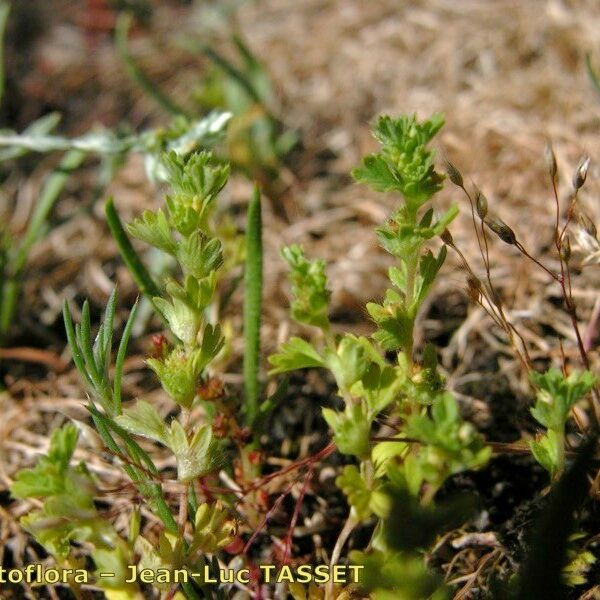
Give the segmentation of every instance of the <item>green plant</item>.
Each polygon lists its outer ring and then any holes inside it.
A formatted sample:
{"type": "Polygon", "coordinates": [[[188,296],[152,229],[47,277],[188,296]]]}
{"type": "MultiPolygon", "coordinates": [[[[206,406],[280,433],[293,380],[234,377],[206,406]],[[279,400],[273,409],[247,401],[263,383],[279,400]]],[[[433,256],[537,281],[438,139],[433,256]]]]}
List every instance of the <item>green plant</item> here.
{"type": "Polygon", "coordinates": [[[86,544],[92,547],[91,556],[94,562],[96,574],[106,572],[113,573],[114,577],[104,578],[97,575],[96,579],[105,592],[107,599],[141,598],[140,592],[136,584],[127,583],[127,566],[133,558],[133,547],[118,535],[112,526],[100,513],[94,503],[94,498],[98,493],[95,480],[82,461],[76,467],[70,465],[79,435],[74,425],[68,424],[53,432],[47,456],[41,457],[35,467],[20,471],[10,489],[15,498],[34,498],[42,500],[42,507],[21,518],[21,524],[55,559],[59,565],[73,570],[68,582],[78,597],[82,592],[81,570],[85,568],[84,558],[78,555],[74,544],[86,544]]]}
{"type": "MultiPolygon", "coordinates": [[[[590,157],[583,155],[571,177],[572,187],[567,206],[563,208],[558,191],[558,164],[552,148],[548,143],[544,156],[551,187],[555,213],[550,246],[554,246],[555,262],[551,264],[529,252],[514,229],[491,211],[492,205],[474,183],[468,189],[459,170],[447,161],[446,168],[450,180],[463,191],[470,204],[472,220],[485,275],[481,279],[448,233],[444,236],[446,244],[455,250],[467,274],[467,287],[469,298],[485,310],[497,328],[504,333],[508,342],[536,391],[536,401],[530,413],[546,431],[527,442],[532,455],[551,475],[552,483],[548,495],[548,504],[538,519],[538,524],[519,574],[512,589],[498,591],[498,598],[529,598],[535,596],[553,598],[566,598],[565,583],[573,585],[581,581],[588,567],[596,560],[587,550],[577,551],[568,541],[573,532],[577,510],[583,509],[590,490],[586,479],[590,477],[592,455],[597,444],[597,433],[600,420],[600,396],[589,353],[592,346],[589,332],[582,333],[572,282],[574,267],[571,238],[574,231],[578,244],[574,247],[584,253],[582,266],[597,262],[598,241],[596,227],[579,202],[579,194],[587,179],[590,157]],[[491,245],[494,237],[514,250],[537,269],[556,286],[562,301],[562,306],[570,322],[576,355],[584,370],[577,370],[560,340],[560,369],[551,368],[542,373],[537,372],[528,342],[506,310],[501,293],[492,278],[491,245]],[[573,420],[573,428],[567,429],[574,407],[583,399],[589,399],[590,424],[586,425],[579,416],[573,420]]],[[[528,451],[524,443],[518,442],[515,448],[519,453],[528,451]]],[[[544,359],[550,358],[553,352],[548,352],[544,359]]],[[[502,449],[504,444],[496,444],[497,449],[502,449]]],[[[586,548],[591,537],[582,544],[586,548]]],[[[588,68],[593,76],[588,56],[588,68]]]]}
{"type": "Polygon", "coordinates": [[[597,380],[590,371],[578,373],[574,372],[567,377],[556,369],[551,369],[542,374],[535,372],[531,373],[531,379],[538,391],[536,403],[531,412],[535,419],[548,431],[537,439],[530,442],[530,447],[535,458],[551,475],[553,479],[561,475],[565,465],[565,427],[572,409],[578,401],[590,392],[597,380]]]}
{"type": "MultiPolygon", "coordinates": [[[[479,279],[474,270],[449,236],[447,242],[458,254],[468,275],[468,290],[470,298],[484,308],[495,324],[502,329],[536,391],[536,401],[530,412],[537,422],[547,431],[528,442],[534,458],[550,473],[553,482],[562,476],[566,463],[566,427],[573,408],[582,399],[589,397],[594,425],[597,429],[600,419],[600,397],[588,354],[589,344],[581,333],[572,287],[572,253],[569,230],[575,228],[579,244],[585,251],[584,264],[595,261],[594,250],[597,244],[595,227],[578,202],[578,195],[586,181],[590,160],[586,154],[581,158],[572,176],[572,190],[564,222],[561,217],[562,211],[558,191],[558,167],[552,146],[548,144],[545,151],[545,162],[552,189],[555,211],[553,239],[559,270],[547,266],[524,247],[514,230],[506,223],[490,212],[488,200],[476,186],[469,192],[465,186],[462,175],[455,166],[447,161],[446,167],[451,181],[464,192],[470,203],[473,223],[485,272],[485,280],[479,279]],[[491,275],[490,254],[486,228],[507,245],[512,247],[558,285],[562,297],[564,309],[570,320],[580,360],[585,371],[572,370],[563,353],[562,370],[551,368],[543,373],[536,372],[525,339],[507,316],[501,296],[495,288],[491,275]]],[[[593,74],[588,55],[588,70],[593,74]]],[[[585,430],[577,423],[582,434],[585,430]]]]}
{"type": "Polygon", "coordinates": [[[4,38],[9,15],[10,13],[11,6],[8,0],[3,0],[0,4],[0,101],[2,100],[5,89],[5,79],[4,56],[4,38]]]}
{"type": "Polygon", "coordinates": [[[597,442],[597,435],[591,435],[580,447],[573,462],[555,482],[548,496],[546,505],[536,521],[529,544],[527,557],[521,564],[519,575],[497,595],[501,598],[523,600],[535,597],[549,598],[558,600],[566,597],[566,584],[575,583],[570,577],[581,576],[585,569],[585,564],[591,563],[591,557],[581,553],[576,557],[572,544],[572,537],[575,531],[577,520],[577,511],[581,509],[588,496],[589,490],[588,476],[597,442]]]}
{"type": "MultiPolygon", "coordinates": [[[[138,152],[144,156],[147,175],[155,183],[163,181],[167,175],[159,158],[165,151],[186,155],[201,145],[210,146],[220,137],[230,117],[229,113],[213,113],[195,123],[182,117],[174,120],[169,128],[152,130],[139,135],[135,134],[105,130],[94,131],[77,138],[70,139],[51,134],[59,119],[56,113],[46,116],[32,124],[21,134],[5,130],[0,133],[0,161],[15,159],[30,151],[45,153],[52,152],[65,152],[57,169],[48,177],[24,234],[20,240],[0,226],[2,241],[0,247],[0,341],[7,338],[16,312],[21,287],[31,249],[44,235],[51,212],[72,173],[80,167],[87,155],[97,154],[101,157],[96,194],[100,193],[113,178],[129,153],[138,152]]],[[[111,204],[107,210],[108,222],[118,242],[125,243],[115,224],[118,218],[111,204]]],[[[146,272],[146,278],[137,282],[144,292],[149,285],[149,277],[146,272]]],[[[124,255],[135,261],[132,250],[124,255]]],[[[140,268],[131,270],[138,275],[143,272],[140,268]]],[[[156,292],[155,287],[147,292],[156,292]]]]}
{"type": "MultiPolygon", "coordinates": [[[[367,156],[353,174],[357,181],[368,184],[376,190],[401,193],[403,202],[385,225],[377,230],[380,245],[398,261],[388,272],[393,288],[387,290],[382,304],[370,303],[366,307],[377,328],[370,338],[346,334],[334,336],[328,316],[329,295],[323,262],[308,262],[299,246],[285,249],[283,255],[291,269],[293,319],[320,329],[322,341],[312,344],[295,336],[270,358],[273,375],[300,368],[321,367],[331,371],[344,404],[343,412],[323,407],[323,415],[332,430],[337,450],[357,458],[360,464],[346,466],[336,482],[346,495],[351,511],[332,553],[331,562],[335,564],[350,533],[357,524],[367,522],[374,516],[381,520],[375,530],[374,551],[360,560],[367,562],[387,563],[384,522],[390,511],[390,487],[407,490],[426,505],[431,503],[437,491],[448,476],[463,470],[481,467],[489,458],[490,450],[471,425],[461,420],[455,398],[444,389],[444,383],[438,372],[434,349],[428,346],[423,350],[421,360],[415,360],[414,335],[415,321],[447,254],[444,245],[436,256],[429,248],[430,240],[444,233],[458,210],[453,206],[442,217],[434,218],[434,209],[425,207],[441,186],[443,178],[433,167],[433,153],[427,145],[444,123],[440,115],[419,123],[415,117],[380,117],[374,128],[374,135],[383,148],[377,153],[367,156]],[[383,412],[397,419],[398,434],[392,438],[378,438],[371,430],[383,412]],[[395,362],[389,363],[385,353],[395,353],[395,362]]],[[[414,573],[415,558],[409,552],[393,558],[393,569],[405,568],[414,573]]],[[[404,597],[418,598],[419,585],[410,585],[413,595],[404,597]]],[[[378,597],[389,598],[394,592],[382,590],[378,597]]]]}
{"type": "Polygon", "coordinates": [[[133,14],[130,12],[122,12],[118,17],[115,29],[115,45],[120,59],[127,73],[134,82],[147,94],[152,98],[167,112],[174,116],[180,115],[186,117],[188,116],[185,110],[173,101],[156,86],[152,82],[143,71],[135,62],[130,53],[128,45],[128,34],[133,21],[133,14]]]}
{"type": "Polygon", "coordinates": [[[298,135],[296,131],[286,128],[273,113],[274,97],[273,85],[268,72],[239,35],[233,35],[231,39],[233,48],[237,55],[237,63],[230,60],[212,47],[190,43],[192,49],[198,49],[215,65],[195,91],[194,100],[204,109],[214,109],[218,107],[230,111],[234,116],[225,144],[224,154],[232,165],[242,170],[252,177],[265,183],[277,177],[281,162],[285,157],[298,143],[298,135]]]}
{"type": "Polygon", "coordinates": [[[75,150],[88,154],[97,155],[103,160],[98,175],[103,186],[110,182],[129,153],[139,153],[143,156],[147,176],[152,182],[165,181],[166,174],[160,159],[164,152],[174,152],[178,154],[187,154],[201,147],[209,147],[218,141],[232,115],[222,111],[216,111],[196,120],[190,120],[181,116],[174,118],[168,126],[148,130],[138,134],[124,129],[114,131],[109,129],[99,128],[77,137],[72,138],[51,134],[61,118],[55,113],[46,116],[33,123],[21,133],[9,130],[0,131],[0,161],[13,159],[29,152],[45,153],[75,150]]]}
{"type": "MultiPolygon", "coordinates": [[[[193,483],[229,463],[227,440],[221,440],[213,433],[212,422],[215,412],[210,400],[203,400],[200,390],[211,366],[222,352],[225,340],[220,325],[210,321],[211,309],[217,302],[217,286],[225,261],[223,245],[217,236],[214,220],[216,200],[229,175],[228,167],[214,161],[211,153],[201,152],[182,157],[171,151],[161,161],[171,186],[165,209],[148,210],[127,227],[130,234],[171,255],[180,267],[180,278],[168,277],[163,290],[153,281],[142,288],[145,293],[159,293],[151,298],[153,305],[168,327],[170,339],[162,338],[154,356],[146,361],[180,414],[167,421],[152,403],[141,398],[123,407],[122,380],[123,366],[137,311],[137,304],[133,307],[123,331],[112,371],[111,354],[117,302],[116,291],[109,299],[102,324],[93,340],[89,304],[85,302],[81,311],[81,324],[74,324],[68,304],[64,305],[65,327],[74,362],[89,390],[91,418],[107,449],[115,456],[149,508],[164,523],[158,549],[138,534],[133,536],[132,547],[141,556],[140,564],[198,572],[206,554],[215,554],[230,542],[235,531],[234,521],[224,507],[197,503],[193,483]],[[135,438],[146,438],[170,450],[177,467],[177,480],[181,489],[178,512],[174,512],[162,486],[159,469],[135,438]],[[190,419],[192,408],[203,404],[206,420],[190,419]]],[[[120,246],[138,279],[143,265],[135,254],[136,262],[127,254],[134,251],[119,222],[110,226],[120,228],[120,246]]],[[[202,597],[202,585],[191,578],[180,585],[187,598],[202,597]]],[[[254,335],[258,333],[260,306],[253,296],[251,317],[254,335]]],[[[256,213],[260,209],[259,194],[255,192],[250,219],[256,221],[256,213]]],[[[258,397],[256,388],[247,414],[249,419],[258,397]]],[[[260,248],[249,250],[253,261],[260,259],[260,248]]],[[[118,217],[109,201],[109,218],[118,217]]],[[[17,493],[27,497],[27,489],[16,487],[17,493]]],[[[256,368],[256,350],[249,363],[256,368]]],[[[254,227],[253,236],[260,232],[259,222],[254,227]]]]}
{"type": "Polygon", "coordinates": [[[590,550],[583,547],[578,547],[577,542],[584,538],[588,538],[586,532],[576,532],[569,537],[569,546],[567,550],[567,563],[562,570],[564,580],[567,586],[574,587],[586,583],[587,579],[587,573],[597,560],[595,556],[590,550]]]}
{"type": "MultiPolygon", "coordinates": [[[[218,150],[222,158],[251,178],[267,184],[277,178],[281,162],[299,141],[297,132],[286,128],[273,114],[274,95],[273,86],[268,72],[239,35],[233,35],[230,40],[238,61],[230,60],[212,46],[199,42],[194,38],[184,39],[182,43],[191,52],[203,54],[213,66],[196,87],[191,98],[197,110],[226,110],[233,116],[223,144],[218,150]]],[[[124,12],[119,17],[115,31],[115,42],[118,54],[127,73],[136,84],[165,111],[174,116],[190,118],[190,110],[175,102],[152,81],[135,61],[129,48],[128,33],[133,21],[131,14],[124,12]]]]}

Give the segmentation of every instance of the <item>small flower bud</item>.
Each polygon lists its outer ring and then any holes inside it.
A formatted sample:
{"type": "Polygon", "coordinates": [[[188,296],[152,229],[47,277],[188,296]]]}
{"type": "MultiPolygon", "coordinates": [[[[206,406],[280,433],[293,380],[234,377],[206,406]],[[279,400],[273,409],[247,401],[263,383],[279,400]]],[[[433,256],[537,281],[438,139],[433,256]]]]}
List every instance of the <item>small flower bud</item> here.
{"type": "Polygon", "coordinates": [[[463,178],[461,174],[458,170],[450,161],[446,160],[445,165],[446,172],[451,182],[455,185],[462,188],[464,185],[463,178]]]}
{"type": "Polygon", "coordinates": [[[549,141],[546,145],[544,155],[545,160],[548,171],[552,179],[555,179],[557,172],[557,163],[555,155],[552,146],[549,141]]]}
{"type": "Polygon", "coordinates": [[[454,246],[453,238],[449,230],[446,228],[440,235],[440,237],[444,243],[450,246],[454,246]]]}
{"type": "Polygon", "coordinates": [[[560,252],[560,257],[564,262],[568,262],[571,256],[571,248],[570,239],[567,233],[564,237],[561,243],[560,252]]]}
{"type": "Polygon", "coordinates": [[[516,237],[514,231],[505,223],[500,219],[496,217],[489,217],[484,221],[488,228],[492,231],[503,241],[507,244],[512,245],[516,245],[516,237]]]}
{"type": "Polygon", "coordinates": [[[576,169],[575,173],[573,177],[573,186],[576,191],[580,189],[584,184],[586,179],[589,166],[590,160],[589,156],[584,155],[581,159],[576,169]]]}
{"type": "Polygon", "coordinates": [[[475,201],[477,213],[480,219],[484,220],[486,218],[488,211],[488,202],[486,197],[481,191],[477,189],[476,192],[476,203],[475,201]]]}

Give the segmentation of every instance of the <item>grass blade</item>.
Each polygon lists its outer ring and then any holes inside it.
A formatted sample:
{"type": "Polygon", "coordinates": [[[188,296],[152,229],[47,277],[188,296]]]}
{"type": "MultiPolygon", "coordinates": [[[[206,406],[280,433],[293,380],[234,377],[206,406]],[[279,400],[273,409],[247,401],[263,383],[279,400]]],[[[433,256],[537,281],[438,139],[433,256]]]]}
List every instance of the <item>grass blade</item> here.
{"type": "Polygon", "coordinates": [[[122,13],[118,18],[115,30],[115,42],[118,55],[129,77],[147,94],[152,98],[165,110],[174,116],[181,115],[188,116],[186,111],[175,103],[159,89],[156,86],[145,74],[135,62],[130,54],[128,44],[128,35],[132,20],[132,15],[128,13],[122,13]]]}
{"type": "Polygon", "coordinates": [[[4,94],[5,86],[4,44],[4,40],[7,22],[10,11],[10,3],[5,0],[0,1],[0,102],[1,102],[4,94]]]}
{"type": "MultiPolygon", "coordinates": [[[[133,462],[141,466],[143,461],[150,473],[158,475],[158,470],[148,455],[129,435],[126,431],[119,426],[111,419],[96,409],[93,405],[88,405],[88,409],[101,436],[110,450],[118,456],[124,454],[110,432],[111,430],[122,439],[126,446],[127,454],[133,462]]],[[[154,504],[158,515],[170,532],[177,532],[177,524],[164,498],[160,484],[147,481],[147,475],[130,464],[125,463],[122,465],[136,486],[141,486],[141,490],[154,504]]]]}
{"type": "Polygon", "coordinates": [[[19,273],[24,266],[32,247],[40,238],[42,228],[59,195],[62,191],[69,177],[82,163],[85,157],[84,152],[74,150],[66,153],[55,171],[47,180],[38,203],[28,225],[26,232],[15,257],[14,264],[14,272],[19,273]]]}
{"type": "Polygon", "coordinates": [[[42,231],[49,215],[65,185],[70,174],[81,165],[85,157],[84,153],[77,151],[70,151],[65,154],[59,166],[49,178],[44,186],[40,197],[23,238],[14,256],[10,261],[10,271],[7,276],[1,295],[0,318],[0,337],[5,336],[13,321],[17,307],[21,289],[21,279],[31,250],[34,244],[39,241],[42,236],[42,231]]]}
{"type": "Polygon", "coordinates": [[[152,303],[157,313],[162,316],[160,312],[154,303],[153,298],[161,295],[159,288],[142,262],[139,256],[133,247],[124,229],[121,221],[115,208],[113,199],[109,198],[106,203],[105,208],[105,213],[108,225],[122,257],[133,277],[139,289],[152,303]]]}
{"type": "Polygon", "coordinates": [[[113,408],[112,391],[108,384],[108,374],[102,371],[93,348],[91,340],[91,324],[89,302],[86,300],[83,305],[81,320],[81,324],[75,326],[75,335],[81,355],[85,364],[85,368],[91,382],[92,389],[105,410],[111,414],[113,413],[113,408]]]}
{"type": "Polygon", "coordinates": [[[262,241],[261,198],[259,187],[255,186],[253,196],[249,205],[248,212],[246,240],[246,258],[244,304],[244,332],[245,344],[243,369],[245,390],[245,416],[247,424],[252,424],[257,414],[260,386],[258,377],[260,358],[260,333],[262,302],[263,254],[262,241]]]}
{"type": "Polygon", "coordinates": [[[131,336],[139,305],[139,301],[137,299],[131,311],[122,335],[116,358],[113,385],[113,406],[116,415],[120,415],[122,411],[122,400],[121,387],[123,367],[126,355],[127,349],[131,336]]]}
{"type": "Polygon", "coordinates": [[[117,424],[114,420],[103,414],[92,405],[87,409],[102,422],[106,428],[115,433],[118,437],[122,439],[127,450],[127,453],[134,462],[140,466],[145,466],[151,474],[158,475],[158,470],[149,456],[131,437],[128,432],[117,424]]]}
{"type": "Polygon", "coordinates": [[[76,332],[80,349],[88,372],[92,380],[99,390],[103,384],[99,373],[97,367],[91,341],[91,324],[89,302],[86,300],[83,305],[82,309],[81,322],[80,326],[76,328],[76,332]]]}
{"type": "Polygon", "coordinates": [[[63,318],[68,342],[74,363],[80,374],[89,386],[92,386],[92,382],[85,367],[85,363],[78,344],[77,337],[67,299],[63,304],[63,318]]]}
{"type": "Polygon", "coordinates": [[[600,80],[597,74],[592,65],[590,52],[585,54],[585,63],[587,72],[590,80],[596,92],[600,93],[600,80]]]}
{"type": "Polygon", "coordinates": [[[110,359],[113,331],[114,317],[116,309],[117,291],[115,287],[108,300],[103,321],[98,331],[94,345],[94,353],[100,374],[107,375],[108,371],[108,366],[110,359]]]}
{"type": "Polygon", "coordinates": [[[207,46],[203,46],[201,50],[213,63],[224,71],[242,87],[253,101],[259,104],[263,103],[260,93],[255,88],[251,81],[245,76],[245,74],[219,53],[213,49],[207,46]]]}

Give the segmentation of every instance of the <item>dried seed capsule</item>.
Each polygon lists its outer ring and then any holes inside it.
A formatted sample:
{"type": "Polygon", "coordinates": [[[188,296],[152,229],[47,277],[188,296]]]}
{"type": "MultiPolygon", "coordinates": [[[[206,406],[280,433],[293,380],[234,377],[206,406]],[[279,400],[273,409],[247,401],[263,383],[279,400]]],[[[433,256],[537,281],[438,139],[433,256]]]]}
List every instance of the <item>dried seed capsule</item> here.
{"type": "Polygon", "coordinates": [[[516,237],[514,231],[505,223],[500,219],[496,217],[490,217],[485,219],[485,223],[491,231],[493,231],[501,240],[510,245],[516,245],[516,237]]]}
{"type": "Polygon", "coordinates": [[[556,178],[557,172],[557,163],[555,155],[552,146],[549,141],[546,145],[544,155],[545,160],[548,171],[552,179],[556,178]]]}
{"type": "Polygon", "coordinates": [[[475,201],[477,213],[480,219],[484,220],[486,218],[488,211],[488,203],[487,199],[483,193],[478,189],[476,191],[476,203],[475,201]]]}
{"type": "Polygon", "coordinates": [[[568,262],[571,256],[571,247],[569,235],[568,234],[563,237],[560,249],[560,257],[564,262],[568,262]]]}
{"type": "Polygon", "coordinates": [[[454,246],[453,238],[449,230],[446,228],[440,235],[440,237],[444,243],[450,246],[454,246]]]}
{"type": "Polygon", "coordinates": [[[580,189],[584,184],[586,179],[589,166],[590,160],[589,156],[584,155],[581,159],[576,169],[575,173],[573,177],[573,186],[576,191],[580,189]]]}
{"type": "Polygon", "coordinates": [[[445,168],[448,176],[451,182],[457,186],[462,188],[464,185],[463,178],[461,174],[455,166],[449,161],[445,159],[445,168]]]}

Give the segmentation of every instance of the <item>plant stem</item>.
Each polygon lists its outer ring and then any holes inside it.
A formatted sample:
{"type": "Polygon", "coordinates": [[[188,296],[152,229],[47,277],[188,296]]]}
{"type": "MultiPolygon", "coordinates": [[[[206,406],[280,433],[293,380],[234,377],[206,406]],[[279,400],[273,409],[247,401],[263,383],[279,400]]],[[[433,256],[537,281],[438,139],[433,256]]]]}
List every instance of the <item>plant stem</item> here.
{"type": "Polygon", "coordinates": [[[561,477],[564,470],[565,464],[565,439],[564,426],[563,429],[556,431],[557,440],[556,444],[557,448],[557,471],[553,478],[553,479],[557,479],[561,477]]]}
{"type": "MultiPolygon", "coordinates": [[[[333,571],[333,567],[338,564],[341,554],[343,548],[350,535],[358,523],[351,509],[351,511],[336,541],[330,560],[330,571],[333,571]]],[[[333,595],[334,591],[333,584],[334,586],[333,578],[327,583],[325,600],[333,600],[334,596],[333,595]]]]}
{"type": "Polygon", "coordinates": [[[415,287],[418,270],[419,260],[418,253],[416,255],[406,259],[406,267],[407,271],[406,280],[406,288],[405,303],[407,313],[411,315],[410,332],[409,340],[405,351],[409,369],[409,375],[412,375],[414,367],[413,357],[414,345],[414,328],[416,315],[413,308],[415,293],[415,287]]]}

